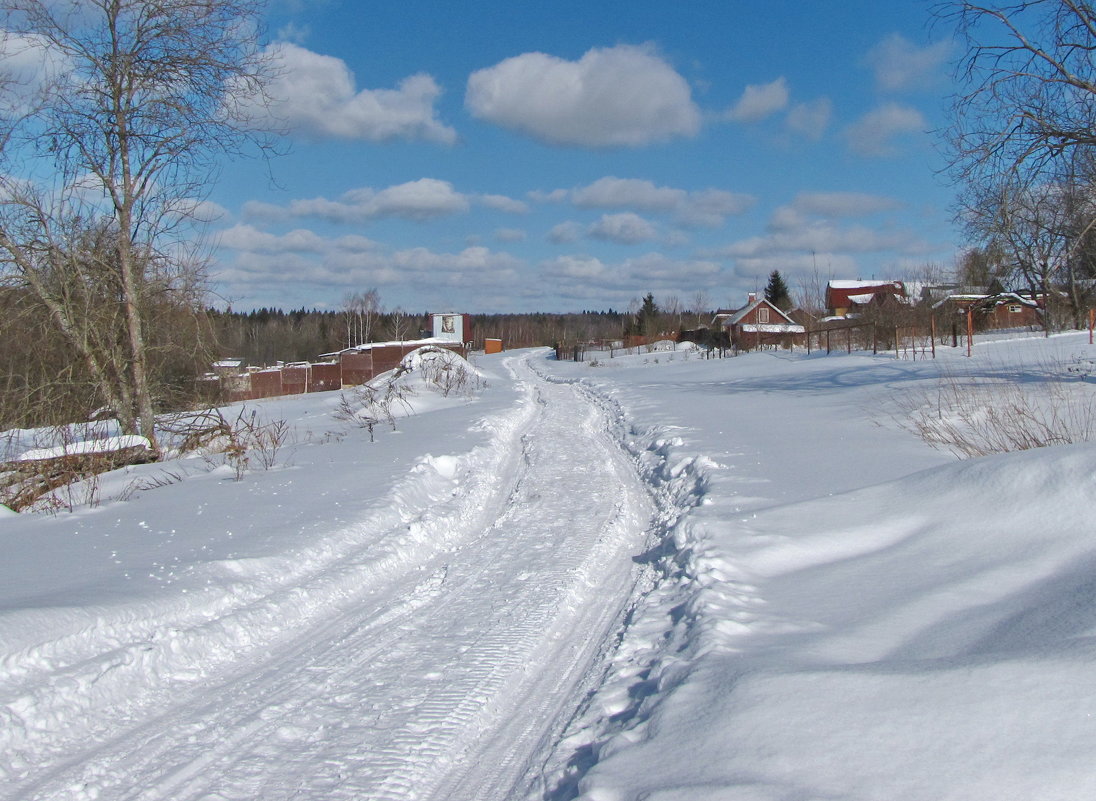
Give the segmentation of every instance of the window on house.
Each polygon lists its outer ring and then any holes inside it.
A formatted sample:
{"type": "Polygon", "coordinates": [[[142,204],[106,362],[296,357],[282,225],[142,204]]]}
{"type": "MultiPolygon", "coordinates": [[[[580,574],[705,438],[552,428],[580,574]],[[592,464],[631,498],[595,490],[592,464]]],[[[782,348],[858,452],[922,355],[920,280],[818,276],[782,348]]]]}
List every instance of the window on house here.
{"type": "Polygon", "coordinates": [[[769,309],[765,307],[758,308],[758,322],[763,324],[769,322],[769,309]]]}
{"type": "Polygon", "coordinates": [[[1022,311],[1022,307],[1019,305],[1010,305],[1007,310],[1011,313],[1019,313],[1022,311]]]}

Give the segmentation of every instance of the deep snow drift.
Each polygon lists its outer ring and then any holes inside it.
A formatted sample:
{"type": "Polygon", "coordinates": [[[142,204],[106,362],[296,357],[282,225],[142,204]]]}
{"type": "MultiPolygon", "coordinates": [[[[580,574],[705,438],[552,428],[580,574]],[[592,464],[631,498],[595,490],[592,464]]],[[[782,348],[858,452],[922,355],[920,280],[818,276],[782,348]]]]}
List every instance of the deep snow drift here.
{"type": "Polygon", "coordinates": [[[242,477],[203,458],[133,468],[103,479],[99,507],[0,520],[0,798],[318,798],[855,799],[1080,798],[1096,792],[1089,754],[1096,730],[1090,678],[1096,653],[1096,547],[1087,517],[1096,495],[1096,446],[1071,445],[964,461],[930,447],[894,420],[919,407],[944,418],[941,387],[997,379],[1058,403],[1091,404],[1087,335],[978,343],[973,359],[945,349],[936,361],[904,361],[890,356],[765,353],[705,361],[694,352],[654,353],[586,364],[554,363],[541,351],[478,358],[487,385],[446,396],[416,383],[394,431],[338,421],[338,393],[264,402],[261,415],[292,422],[294,444],[266,471],[254,462],[242,477]]]}

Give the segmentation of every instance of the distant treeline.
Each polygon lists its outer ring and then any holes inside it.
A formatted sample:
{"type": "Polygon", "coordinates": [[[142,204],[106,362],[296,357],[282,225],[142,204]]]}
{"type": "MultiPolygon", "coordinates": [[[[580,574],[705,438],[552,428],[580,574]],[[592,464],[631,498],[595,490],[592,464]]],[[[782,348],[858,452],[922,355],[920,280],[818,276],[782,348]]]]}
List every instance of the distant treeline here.
{"type": "MultiPolygon", "coordinates": [[[[428,313],[379,312],[365,327],[355,311],[289,310],[263,308],[248,312],[209,310],[209,316],[221,356],[241,358],[250,365],[266,365],[281,361],[304,361],[364,342],[414,339],[431,334],[431,319],[428,313]]],[[[481,347],[485,338],[500,338],[507,349],[554,344],[558,342],[619,337],[628,332],[634,320],[633,314],[611,310],[605,311],[587,311],[572,313],[472,314],[475,347],[481,347]]]]}

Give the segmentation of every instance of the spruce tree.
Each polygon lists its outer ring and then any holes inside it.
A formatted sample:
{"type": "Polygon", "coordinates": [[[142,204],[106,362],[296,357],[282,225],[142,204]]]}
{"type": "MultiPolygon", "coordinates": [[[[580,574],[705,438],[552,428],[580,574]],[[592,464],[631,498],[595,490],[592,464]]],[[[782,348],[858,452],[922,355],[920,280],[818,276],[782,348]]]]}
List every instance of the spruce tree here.
{"type": "Polygon", "coordinates": [[[768,283],[764,291],[764,298],[781,310],[785,311],[791,307],[792,303],[789,290],[778,270],[774,270],[770,275],[768,283]]]}

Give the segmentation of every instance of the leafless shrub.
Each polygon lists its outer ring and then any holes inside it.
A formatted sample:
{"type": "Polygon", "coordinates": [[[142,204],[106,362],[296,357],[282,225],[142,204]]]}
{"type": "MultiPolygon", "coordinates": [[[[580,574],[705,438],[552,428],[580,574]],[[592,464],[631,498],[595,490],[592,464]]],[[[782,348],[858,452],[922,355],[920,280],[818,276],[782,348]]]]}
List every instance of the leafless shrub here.
{"type": "Polygon", "coordinates": [[[429,348],[420,352],[420,371],[425,381],[446,397],[455,394],[471,397],[486,386],[486,382],[467,361],[451,351],[438,348],[429,348]]]}
{"type": "Polygon", "coordinates": [[[371,442],[374,441],[374,431],[376,426],[383,423],[389,424],[395,430],[394,407],[403,406],[407,409],[411,408],[409,398],[414,391],[401,382],[400,378],[407,373],[407,369],[401,366],[395,370],[392,376],[379,384],[368,383],[346,390],[341,394],[339,404],[334,413],[337,419],[352,423],[368,430],[371,442]]]}
{"type": "Polygon", "coordinates": [[[1096,396],[1086,383],[1057,378],[1070,370],[1056,367],[1026,376],[943,376],[934,390],[921,393],[906,393],[895,402],[898,411],[895,417],[900,425],[916,434],[934,448],[950,451],[961,459],[1056,445],[1096,441],[1096,396]]]}
{"type": "Polygon", "coordinates": [[[181,470],[164,470],[155,475],[137,478],[129,482],[117,496],[119,501],[127,501],[140,492],[161,488],[182,482],[186,474],[181,470]]]}
{"type": "Polygon", "coordinates": [[[293,430],[285,420],[262,420],[256,409],[241,408],[234,419],[227,418],[222,409],[213,408],[194,413],[178,415],[163,424],[163,430],[175,440],[180,453],[199,451],[212,464],[219,455],[233,469],[236,480],[241,480],[253,461],[265,470],[271,469],[281,460],[285,447],[292,444],[293,430]]]}

